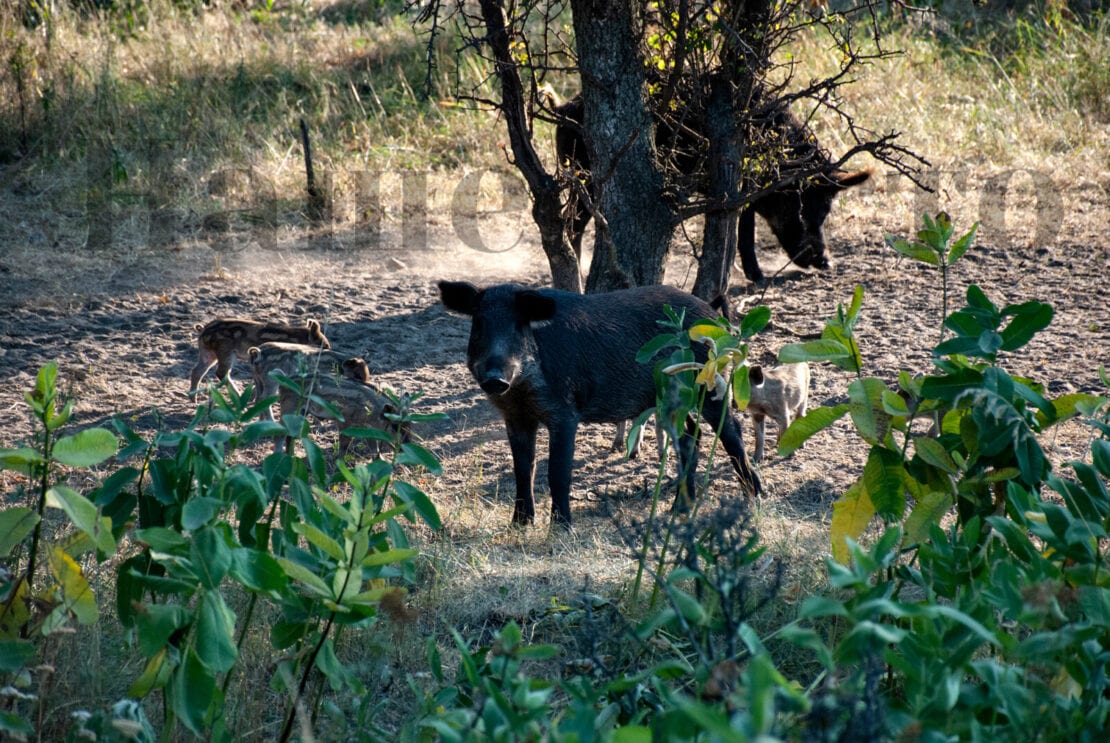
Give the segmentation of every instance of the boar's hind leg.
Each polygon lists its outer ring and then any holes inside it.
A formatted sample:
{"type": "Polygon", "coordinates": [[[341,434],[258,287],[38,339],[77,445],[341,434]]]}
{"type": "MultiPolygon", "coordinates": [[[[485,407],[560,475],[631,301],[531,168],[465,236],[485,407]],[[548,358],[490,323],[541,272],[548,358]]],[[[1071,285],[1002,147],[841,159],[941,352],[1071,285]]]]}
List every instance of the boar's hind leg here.
{"type": "Polygon", "coordinates": [[[534,510],[533,487],[535,468],[535,458],[536,436],[538,424],[534,421],[515,421],[506,420],[507,433],[512,455],[516,489],[514,510],[512,520],[513,525],[526,525],[534,522],[534,510]]]}
{"type": "MultiPolygon", "coordinates": [[[[759,283],[763,281],[764,277],[758,263],[755,244],[755,211],[749,207],[741,213],[738,226],[738,238],[737,242],[744,274],[752,283],[759,283]]],[[[731,262],[723,268],[726,278],[731,267],[731,262]]]]}
{"type": "Polygon", "coordinates": [[[571,522],[570,507],[570,493],[577,422],[572,420],[549,426],[550,442],[548,469],[549,484],[552,500],[552,525],[569,526],[571,522]]]}
{"type": "MultiPolygon", "coordinates": [[[[741,480],[742,487],[751,494],[757,495],[763,490],[759,478],[751,468],[744,450],[739,423],[729,410],[725,412],[720,436],[720,440],[729,456],[733,466],[741,480]]],[[[721,402],[711,400],[707,400],[703,408],[703,416],[712,426],[716,426],[721,420],[721,402]]]]}

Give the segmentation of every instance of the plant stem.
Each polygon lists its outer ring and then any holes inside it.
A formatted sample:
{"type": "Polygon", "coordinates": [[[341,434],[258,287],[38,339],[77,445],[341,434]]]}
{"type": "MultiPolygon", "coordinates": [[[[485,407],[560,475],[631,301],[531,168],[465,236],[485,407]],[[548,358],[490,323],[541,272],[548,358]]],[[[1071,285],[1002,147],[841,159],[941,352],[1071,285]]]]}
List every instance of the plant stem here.
{"type": "MultiPolygon", "coordinates": [[[[43,527],[43,515],[45,511],[45,501],[49,486],[50,460],[52,452],[52,441],[46,413],[44,412],[41,420],[43,427],[43,442],[42,451],[44,461],[41,466],[40,489],[37,510],[38,519],[32,535],[32,540],[29,552],[27,568],[23,580],[29,592],[33,585],[33,577],[36,569],[37,555],[43,527]]],[[[29,636],[30,628],[30,623],[24,623],[20,629],[20,636],[25,639],[29,636]]],[[[44,400],[44,411],[53,404],[53,399],[44,400]]],[[[14,601],[20,592],[17,587],[12,593],[10,601],[14,601]]]]}

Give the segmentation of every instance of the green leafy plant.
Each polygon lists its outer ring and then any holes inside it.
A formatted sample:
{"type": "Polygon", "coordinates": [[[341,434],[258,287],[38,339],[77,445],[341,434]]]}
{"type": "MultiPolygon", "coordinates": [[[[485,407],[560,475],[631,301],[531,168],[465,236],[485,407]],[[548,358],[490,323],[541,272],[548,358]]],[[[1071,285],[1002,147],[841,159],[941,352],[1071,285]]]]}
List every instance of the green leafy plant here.
{"type": "MultiPolygon", "coordinates": [[[[86,626],[99,620],[99,604],[78,560],[91,553],[102,561],[115,554],[117,543],[112,521],[101,514],[93,502],[67,485],[61,468],[92,468],[117,453],[120,444],[110,431],[96,427],[62,436],[62,429],[71,419],[75,401],[65,398],[57,388],[57,365],[50,362],[39,371],[34,388],[24,395],[33,424],[33,438],[29,446],[0,450],[0,468],[27,476],[28,485],[21,500],[30,499],[34,505],[14,505],[0,510],[0,559],[7,563],[0,573],[0,674],[16,686],[30,686],[37,641],[67,627],[73,620],[86,626]],[[47,509],[61,511],[76,533],[53,540],[47,524],[47,509]]],[[[34,732],[17,707],[0,713],[0,732],[23,737],[34,732]]],[[[33,702],[34,694],[24,697],[33,702]]]]}
{"type": "MultiPolygon", "coordinates": [[[[887,234],[884,240],[896,251],[915,260],[938,268],[941,277],[942,297],[942,318],[948,317],[949,282],[950,268],[972,247],[980,223],[975,223],[970,230],[949,247],[949,243],[954,233],[954,227],[948,214],[940,211],[935,218],[930,218],[928,214],[923,215],[924,229],[917,233],[917,240],[910,241],[887,234]]],[[[942,324],[941,339],[943,341],[944,329],[942,324]]]]}
{"type": "Polygon", "coordinates": [[[1110,640],[1110,587],[1107,583],[1107,532],[1110,527],[1110,442],[1097,438],[1091,445],[1091,463],[1069,462],[1074,477],[1048,476],[1046,483],[1055,496],[1047,499],[1015,480],[1006,483],[1006,512],[942,529],[934,524],[916,551],[916,561],[906,563],[901,546],[905,539],[901,526],[891,526],[868,551],[850,539],[848,562],[827,561],[834,595],[809,598],[803,605],[799,622],[785,629],[783,636],[814,650],[831,677],[879,661],[886,665],[884,727],[875,737],[894,738],[912,733],[920,739],[1087,740],[1110,722],[1105,696],[1110,688],[1105,671],[1110,640]]]}
{"type": "MultiPolygon", "coordinates": [[[[434,529],[441,525],[433,504],[420,489],[397,476],[402,466],[419,466],[438,473],[438,462],[424,447],[372,428],[348,433],[392,444],[388,457],[350,468],[338,461],[331,477],[323,450],[311,439],[304,417],[290,414],[276,422],[254,420],[271,399],[253,402],[250,387],[240,394],[221,383],[184,433],[158,435],[155,446],[173,453],[150,461],[151,483],[145,520],[135,536],[144,548],[120,569],[117,590],[121,622],[134,629],[148,665],[128,693],[141,699],[158,690],[165,693],[168,729],[178,720],[193,733],[225,735],[236,723],[223,717],[226,694],[261,599],[282,617],[270,625],[269,642],[291,659],[278,664],[275,683],[289,699],[279,740],[291,738],[299,714],[318,709],[325,684],[357,694],[366,693],[361,682],[337,657],[336,642],[345,627],[365,627],[377,620],[379,604],[398,589],[396,580],[412,580],[415,553],[398,519],[421,519],[434,529]],[[302,459],[277,451],[264,459],[260,468],[230,463],[232,452],[276,435],[295,437],[306,452],[302,459]],[[233,604],[246,604],[241,617],[232,608],[233,604]],[[197,427],[213,423],[221,424],[203,431],[197,427]]],[[[411,398],[399,405],[398,424],[412,423],[411,398]]]]}
{"type": "MultiPolygon", "coordinates": [[[[429,498],[403,475],[410,470],[440,471],[437,459],[426,449],[397,432],[434,417],[414,412],[415,395],[394,395],[396,431],[358,430],[351,434],[387,443],[385,456],[363,464],[329,463],[300,416],[287,415],[279,423],[256,418],[272,400],[254,401],[251,387],[240,393],[223,383],[213,389],[186,429],[143,438],[117,418],[114,433],[97,427],[62,436],[74,406],[56,391],[57,367],[51,363],[41,371],[27,402],[35,425],[32,446],[0,450],[0,466],[26,475],[31,504],[0,510],[0,558],[6,560],[0,609],[0,673],[14,686],[29,687],[41,640],[71,623],[96,624],[102,611],[78,561],[84,556],[113,557],[123,536],[139,548],[120,563],[116,573],[116,613],[147,663],[123,700],[110,710],[80,716],[72,733],[106,735],[125,729],[142,736],[152,729],[139,703],[159,691],[163,698],[162,736],[171,738],[180,725],[194,734],[221,740],[231,737],[243,721],[228,718],[225,703],[247,639],[262,634],[259,616],[265,616],[270,646],[286,655],[276,666],[274,684],[287,698],[281,740],[313,725],[325,688],[358,695],[366,692],[356,673],[341,661],[336,644],[345,629],[373,625],[383,602],[403,606],[403,584],[413,581],[415,555],[402,522],[419,520],[438,530],[440,518],[429,498]],[[64,468],[91,467],[114,455],[121,466],[85,496],[64,484],[64,468]],[[241,462],[253,446],[287,434],[299,439],[306,456],[272,453],[255,466],[241,462]],[[47,509],[63,512],[71,535],[52,541],[47,529],[47,509]]],[[[34,734],[25,706],[36,699],[32,692],[0,713],[0,729],[16,737],[34,734]]]]}
{"type": "MultiPolygon", "coordinates": [[[[998,307],[975,285],[967,288],[966,306],[944,317],[943,326],[955,334],[933,348],[935,373],[921,378],[900,372],[896,390],[879,378],[862,376],[858,347],[851,332],[862,305],[862,291],[857,289],[848,310],[838,309],[838,316],[828,322],[822,340],[785,346],[780,353],[781,361],[827,361],[858,374],[848,389],[849,403],[815,409],[793,423],[780,440],[779,453],[791,453],[810,437],[848,413],[859,436],[870,447],[862,476],[834,506],[831,530],[833,555],[844,561],[848,556],[845,537],[857,539],[876,514],[889,523],[904,520],[906,537],[917,542],[955,505],[962,523],[1001,512],[1007,482],[1014,480],[1037,489],[1051,469],[1036,435],[1077,414],[1079,407],[1096,399],[1089,395],[1067,395],[1050,402],[1039,382],[1009,375],[998,363],[1000,354],[1020,350],[1051,322],[1054,309],[1045,303],[1029,302],[998,307]],[[917,418],[931,419],[934,431],[922,433],[912,425],[917,418]]],[[[945,247],[955,231],[944,214],[928,220],[916,248],[899,242],[908,255],[936,257],[936,265],[950,266],[969,246],[976,230],[968,231],[950,250],[945,247]]]]}

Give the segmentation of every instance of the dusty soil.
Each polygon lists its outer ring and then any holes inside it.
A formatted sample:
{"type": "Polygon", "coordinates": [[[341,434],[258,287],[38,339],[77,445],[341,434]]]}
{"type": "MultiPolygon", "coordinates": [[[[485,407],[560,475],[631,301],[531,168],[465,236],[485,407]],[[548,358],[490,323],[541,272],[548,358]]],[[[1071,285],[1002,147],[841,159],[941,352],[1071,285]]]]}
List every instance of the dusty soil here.
{"type": "MultiPolygon", "coordinates": [[[[522,242],[504,253],[482,253],[463,246],[444,219],[429,224],[430,249],[406,252],[390,241],[356,250],[329,236],[294,231],[264,249],[247,237],[236,243],[186,236],[161,244],[94,251],[52,243],[32,219],[14,221],[15,233],[0,248],[0,447],[24,442],[31,431],[22,398],[42,364],[57,359],[63,386],[79,400],[74,426],[102,425],[120,415],[141,431],[185,425],[197,403],[187,398],[188,374],[196,359],[194,323],[229,315],[288,320],[313,316],[323,321],[334,348],[365,356],[377,378],[403,390],[424,391],[423,408],[449,414],[449,419],[419,432],[444,464],[444,476],[424,482],[445,520],[445,537],[425,540],[439,575],[436,593],[458,597],[454,621],[482,623],[494,615],[517,616],[542,607],[548,596],[565,595],[588,576],[596,583],[619,586],[629,573],[629,562],[606,514],[641,515],[649,503],[656,472],[651,456],[629,463],[609,451],[612,426],[583,427],[577,444],[573,535],[547,536],[546,466],[541,462],[537,478],[539,525],[524,533],[507,529],[512,507],[512,472],[501,424],[463,365],[468,324],[438,306],[435,280],[445,277],[487,283],[509,280],[544,282],[547,268],[524,213],[507,216],[505,245],[523,233],[522,242]]],[[[780,346],[815,331],[859,283],[866,289],[860,333],[867,372],[893,383],[899,370],[928,371],[927,350],[936,342],[941,308],[938,276],[899,257],[882,242],[884,231],[908,235],[913,225],[904,196],[895,205],[881,189],[843,198],[828,223],[834,270],[812,274],[787,267],[765,288],[750,286],[734,271],[733,307],[744,310],[762,302],[773,308],[773,328],[753,341],[754,357],[768,362],[780,346]]],[[[1054,304],[1056,320],[1025,349],[1005,362],[1010,370],[1043,381],[1052,396],[1074,391],[1100,392],[1097,365],[1110,365],[1110,250],[1107,182],[1068,202],[1054,235],[1039,245],[1023,230],[981,230],[979,242],[954,271],[954,306],[960,306],[965,285],[975,282],[998,304],[1036,299],[1054,304]]],[[[832,504],[860,471],[866,450],[843,421],[789,459],[771,453],[761,469],[766,491],[757,507],[757,522],[780,556],[819,568],[832,504]]],[[[1068,422],[1044,441],[1055,463],[1084,456],[1091,429],[1068,422]]],[[[829,367],[814,368],[810,404],[843,402],[850,376],[829,367]]],[[[760,230],[760,258],[768,275],[783,265],[784,255],[760,230]]],[[[669,282],[689,286],[694,278],[687,258],[679,255],[668,268],[669,282]]],[[[730,469],[716,467],[713,496],[735,493],[736,480],[730,469]]],[[[0,472],[0,492],[12,493],[12,475],[0,472]]],[[[753,447],[750,421],[743,421],[746,445],[753,447]]],[[[319,436],[330,442],[335,432],[325,423],[319,436]]],[[[958,227],[967,227],[973,218],[957,214],[958,227]]]]}

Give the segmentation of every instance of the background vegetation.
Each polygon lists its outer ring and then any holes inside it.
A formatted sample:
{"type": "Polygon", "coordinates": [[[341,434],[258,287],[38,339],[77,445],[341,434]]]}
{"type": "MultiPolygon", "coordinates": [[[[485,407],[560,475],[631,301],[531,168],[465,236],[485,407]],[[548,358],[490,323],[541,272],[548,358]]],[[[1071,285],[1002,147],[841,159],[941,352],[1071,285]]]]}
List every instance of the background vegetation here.
{"type": "MultiPolygon", "coordinates": [[[[837,529],[863,543],[837,542],[847,560],[827,564],[799,554],[789,576],[766,546],[773,527],[727,501],[681,528],[629,523],[628,550],[641,561],[642,586],[600,595],[587,585],[575,596],[548,596],[548,610],[522,617],[486,607],[483,622],[469,622],[462,606],[440,612],[428,642],[399,589],[417,587],[432,605],[457,574],[484,569],[482,547],[451,550],[432,502],[421,497],[433,459],[398,442],[387,462],[345,470],[306,440],[303,457],[257,457],[277,430],[257,422],[248,401],[217,394],[186,429],[139,435],[125,425],[78,433],[51,367],[44,368],[21,413],[35,420],[34,440],[7,442],[0,464],[21,479],[5,496],[0,532],[5,587],[0,650],[5,734],[57,739],[83,726],[108,740],[201,737],[411,739],[617,738],[854,740],[975,738],[1077,740],[1106,728],[1106,653],[1110,620],[1106,567],[1110,466],[1106,409],[1093,397],[1062,399],[1006,367],[1007,355],[1035,339],[1043,309],[996,306],[984,292],[954,285],[947,346],[926,350],[945,358],[930,387],[908,378],[881,390],[865,377],[866,347],[850,353],[860,377],[851,418],[862,439],[860,461],[877,462],[842,503],[837,529]],[[1042,467],[1036,434],[1075,414],[1090,423],[1088,443],[1077,463],[1042,467]],[[937,440],[924,436],[922,414],[947,408],[937,440]],[[976,418],[965,392],[998,405],[976,418]],[[895,492],[931,509],[900,510],[895,492]]],[[[0,78],[0,156],[4,168],[3,209],[15,226],[35,213],[55,215],[58,251],[96,246],[99,214],[116,244],[164,233],[168,243],[233,224],[309,225],[296,123],[308,121],[335,221],[356,228],[373,220],[352,197],[362,171],[429,171],[434,201],[466,168],[504,168],[499,121],[451,101],[457,79],[478,83],[481,71],[443,62],[425,99],[425,47],[395,4],[19,3],[0,16],[5,72],[0,78]],[[161,214],[158,230],[127,232],[129,217],[161,214]]],[[[1096,9],[1063,5],[957,8],[945,4],[937,15],[894,12],[883,24],[906,55],[843,91],[876,129],[899,128],[944,172],[982,179],[998,168],[1036,168],[1076,182],[1108,168],[1107,21],[1096,9]]],[[[851,350],[853,317],[867,297],[848,297],[825,337],[851,350]]],[[[712,336],[725,370],[744,340],[723,331],[712,336]]],[[[827,51],[803,41],[791,53],[818,72],[827,51]]],[[[936,221],[917,242],[944,247],[936,221]]],[[[836,150],[837,131],[821,138],[836,150]]]]}

